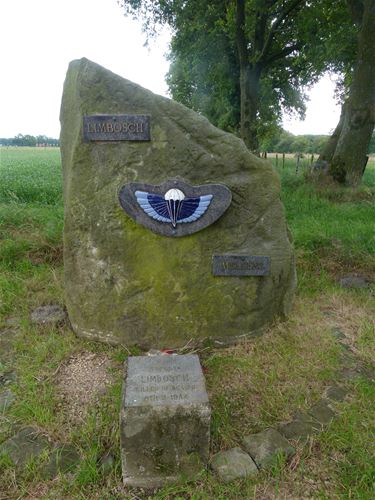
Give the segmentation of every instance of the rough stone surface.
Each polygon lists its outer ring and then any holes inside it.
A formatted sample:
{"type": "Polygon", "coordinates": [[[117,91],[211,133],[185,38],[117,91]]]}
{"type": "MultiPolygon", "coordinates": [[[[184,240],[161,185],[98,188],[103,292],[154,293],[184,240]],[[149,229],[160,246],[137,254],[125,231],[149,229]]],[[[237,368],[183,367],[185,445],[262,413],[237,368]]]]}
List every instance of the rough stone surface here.
{"type": "Polygon", "coordinates": [[[211,463],[211,467],[213,470],[223,482],[227,482],[257,474],[258,470],[256,465],[252,458],[239,447],[236,447],[229,450],[217,453],[212,459],[211,463]]]}
{"type": "Polygon", "coordinates": [[[335,413],[329,405],[330,405],[329,401],[325,399],[321,399],[315,404],[310,408],[309,413],[313,418],[323,425],[329,424],[334,417],[335,413]]]}
{"type": "Polygon", "coordinates": [[[210,337],[225,343],[242,336],[257,334],[276,317],[289,311],[296,284],[294,254],[280,198],[280,181],[270,164],[252,155],[241,140],[212,126],[205,118],[177,103],[154,94],[85,59],[70,63],[65,83],[61,111],[61,147],[63,168],[65,209],[64,250],[66,303],[72,326],[78,335],[111,343],[136,344],[144,348],[166,348],[183,346],[191,339],[197,342],[210,337]],[[133,221],[119,206],[118,193],[122,186],[132,181],[158,185],[169,179],[177,178],[195,186],[210,183],[224,184],[231,190],[233,199],[228,209],[220,219],[207,228],[189,236],[174,238],[157,235],[133,221]],[[83,142],[83,115],[124,114],[146,114],[151,116],[151,142],[83,142]],[[261,277],[219,277],[211,275],[212,254],[235,254],[269,256],[271,260],[270,275],[261,277]]]}
{"type": "Polygon", "coordinates": [[[10,390],[8,389],[4,391],[0,391],[0,413],[4,412],[7,408],[11,406],[14,401],[15,401],[16,397],[14,393],[10,390]]]}
{"type": "Polygon", "coordinates": [[[161,486],[166,483],[177,480],[181,476],[194,477],[208,462],[209,444],[210,409],[204,385],[204,380],[198,357],[194,355],[172,356],[130,357],[127,361],[125,387],[120,415],[121,455],[124,484],[132,486],[149,488],[161,486]]]}
{"type": "Polygon", "coordinates": [[[23,467],[28,461],[41,455],[49,446],[49,442],[47,438],[41,434],[38,429],[31,427],[26,427],[0,445],[0,454],[7,454],[16,467],[23,467]]]}
{"type": "Polygon", "coordinates": [[[351,274],[346,276],[341,277],[338,281],[339,285],[345,288],[356,288],[358,289],[369,288],[371,281],[365,276],[363,276],[355,274],[351,274]]]}
{"type": "Polygon", "coordinates": [[[63,322],[67,318],[66,313],[62,307],[58,305],[44,305],[46,306],[41,306],[32,311],[31,316],[31,322],[35,324],[41,324],[56,325],[63,322]]]}
{"type": "Polygon", "coordinates": [[[244,437],[242,443],[244,448],[249,454],[259,468],[265,468],[270,466],[274,463],[278,455],[282,454],[287,458],[293,455],[295,451],[288,441],[277,431],[274,429],[268,429],[259,433],[247,436],[244,437]]]}

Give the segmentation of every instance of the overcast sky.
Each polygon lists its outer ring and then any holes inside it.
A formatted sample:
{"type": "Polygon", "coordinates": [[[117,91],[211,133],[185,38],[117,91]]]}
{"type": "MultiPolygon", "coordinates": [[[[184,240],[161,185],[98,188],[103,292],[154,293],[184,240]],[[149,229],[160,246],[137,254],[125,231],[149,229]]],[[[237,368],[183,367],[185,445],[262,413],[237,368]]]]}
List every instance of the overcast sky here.
{"type": "MultiPolygon", "coordinates": [[[[35,135],[44,134],[57,138],[59,134],[59,112],[63,83],[68,65],[71,60],[86,57],[102,65],[116,73],[162,95],[168,95],[164,77],[168,70],[168,64],[164,57],[168,49],[168,32],[163,33],[149,49],[144,47],[145,37],[138,22],[125,18],[116,0],[1,0],[0,5],[1,26],[0,30],[1,62],[0,95],[0,137],[12,137],[18,133],[35,135]]],[[[339,110],[333,99],[333,84],[327,76],[312,91],[305,122],[286,120],[284,124],[285,128],[295,134],[312,133],[327,134],[336,126],[339,116],[339,110]]]]}

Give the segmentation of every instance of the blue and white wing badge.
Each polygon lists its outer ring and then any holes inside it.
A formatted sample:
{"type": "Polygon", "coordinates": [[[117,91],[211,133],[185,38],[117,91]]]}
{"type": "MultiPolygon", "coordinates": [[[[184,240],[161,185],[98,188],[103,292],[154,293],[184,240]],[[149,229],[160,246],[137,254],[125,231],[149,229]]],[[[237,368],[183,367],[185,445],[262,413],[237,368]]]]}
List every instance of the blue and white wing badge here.
{"type": "Polygon", "coordinates": [[[138,183],[130,183],[122,187],[119,194],[120,204],[128,215],[138,222],[159,234],[170,236],[184,236],[200,230],[216,221],[228,207],[231,201],[231,192],[226,186],[216,184],[201,186],[191,186],[181,181],[168,181],[160,186],[154,186],[138,183]]]}
{"type": "Polygon", "coordinates": [[[186,223],[193,222],[200,218],[207,210],[214,195],[210,194],[192,198],[187,198],[181,190],[177,189],[170,189],[165,193],[164,197],[159,195],[142,191],[135,191],[136,200],[140,206],[149,217],[164,223],[171,223],[173,227],[180,223],[186,223]]]}

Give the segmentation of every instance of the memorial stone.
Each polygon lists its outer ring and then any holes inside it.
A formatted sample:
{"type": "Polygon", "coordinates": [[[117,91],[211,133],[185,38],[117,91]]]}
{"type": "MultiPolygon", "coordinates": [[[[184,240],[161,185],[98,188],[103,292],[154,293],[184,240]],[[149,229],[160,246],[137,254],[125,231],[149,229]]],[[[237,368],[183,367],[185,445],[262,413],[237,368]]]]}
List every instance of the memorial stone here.
{"type": "Polygon", "coordinates": [[[203,376],[198,356],[194,355],[159,355],[149,356],[129,357],[127,361],[122,405],[120,415],[121,452],[124,483],[131,486],[148,488],[161,486],[167,482],[175,481],[180,477],[194,477],[208,462],[209,446],[210,409],[203,376]]]}
{"type": "Polygon", "coordinates": [[[211,125],[204,117],[169,99],[156,95],[86,59],[70,63],[64,87],[61,111],[61,148],[63,169],[65,214],[64,237],[65,300],[71,324],[77,335],[114,344],[137,345],[144,349],[181,347],[188,342],[199,343],[209,338],[222,345],[259,333],[277,317],[285,315],[290,308],[296,285],[294,253],[280,197],[280,182],[271,165],[250,153],[242,140],[211,125]]]}

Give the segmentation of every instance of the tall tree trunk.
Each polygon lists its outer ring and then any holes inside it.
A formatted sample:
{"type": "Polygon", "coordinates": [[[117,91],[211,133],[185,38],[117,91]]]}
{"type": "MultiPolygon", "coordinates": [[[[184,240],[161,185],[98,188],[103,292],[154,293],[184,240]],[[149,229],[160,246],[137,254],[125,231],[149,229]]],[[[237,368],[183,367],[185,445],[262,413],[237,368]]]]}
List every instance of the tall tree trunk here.
{"type": "Polygon", "coordinates": [[[318,161],[317,159],[316,165],[328,164],[331,162],[335,152],[340,135],[342,131],[344,120],[345,111],[346,107],[344,102],[341,108],[341,112],[339,122],[330,138],[328,140],[319,156],[318,161]]]}
{"type": "Polygon", "coordinates": [[[242,138],[249,149],[254,152],[258,152],[259,148],[259,144],[257,130],[257,113],[259,106],[259,89],[260,71],[257,67],[253,68],[249,65],[244,66],[246,67],[240,67],[240,89],[241,93],[240,112],[240,132],[242,138]]]}
{"type": "Polygon", "coordinates": [[[361,180],[367,161],[367,153],[374,127],[375,89],[375,0],[364,0],[364,9],[361,28],[358,38],[358,50],[357,61],[343,119],[342,128],[333,157],[330,163],[328,172],[337,182],[352,186],[357,186],[361,180]]]}
{"type": "Polygon", "coordinates": [[[259,64],[251,64],[249,60],[248,46],[245,31],[245,0],[237,0],[236,17],[236,40],[239,59],[240,71],[240,134],[247,147],[254,152],[258,152],[259,146],[257,131],[257,115],[259,104],[259,86],[261,71],[259,64]]]}

